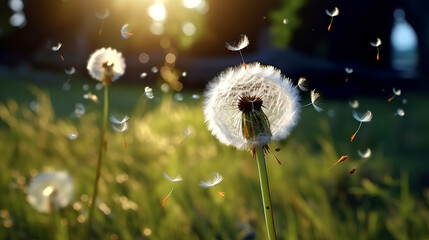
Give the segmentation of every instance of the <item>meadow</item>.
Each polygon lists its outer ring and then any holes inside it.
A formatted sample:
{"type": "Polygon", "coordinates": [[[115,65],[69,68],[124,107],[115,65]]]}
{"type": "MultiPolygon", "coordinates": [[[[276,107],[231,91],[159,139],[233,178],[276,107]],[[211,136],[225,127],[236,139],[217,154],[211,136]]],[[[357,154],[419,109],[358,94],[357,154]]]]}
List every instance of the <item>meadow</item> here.
{"type": "MultiPolygon", "coordinates": [[[[310,106],[303,108],[298,125],[286,140],[269,144],[272,152],[282,161],[280,166],[273,156],[267,155],[267,164],[276,229],[279,239],[429,239],[429,198],[427,150],[429,145],[429,116],[426,112],[429,95],[403,91],[402,96],[387,102],[391,89],[377,96],[358,95],[349,97],[360,101],[359,111],[371,110],[375,116],[372,121],[364,124],[353,142],[349,139],[360,123],[353,119],[347,99],[324,99],[321,106],[326,110],[319,114],[310,106]],[[364,151],[369,147],[373,154],[367,159],[359,157],[357,150],[364,151]],[[348,155],[349,159],[328,170],[343,155],[348,155]],[[402,118],[394,114],[399,106],[406,111],[402,118]],[[408,99],[406,104],[401,103],[403,98],[408,99]]],[[[256,164],[250,153],[222,145],[207,131],[202,110],[202,90],[183,90],[183,101],[178,101],[172,93],[164,93],[153,86],[155,99],[147,99],[144,94],[144,85],[121,85],[120,81],[110,88],[110,113],[120,116],[130,115],[128,131],[120,134],[109,128],[107,135],[107,151],[104,157],[96,212],[90,237],[96,239],[265,239],[266,232],[256,164]],[[200,181],[210,179],[213,172],[219,172],[225,179],[213,188],[204,189],[199,186],[200,181]],[[172,183],[163,177],[164,172],[173,177],[180,174],[185,180],[174,184],[174,190],[164,207],[161,203],[172,187],[172,183]],[[224,198],[216,192],[225,192],[224,198]]],[[[0,239],[51,239],[79,239],[84,237],[89,198],[92,193],[100,130],[103,94],[94,89],[95,81],[85,76],[72,78],[70,91],[61,90],[63,82],[39,83],[28,81],[31,77],[3,73],[0,82],[0,239]],[[39,172],[65,170],[73,177],[75,192],[72,203],[52,216],[38,212],[26,201],[27,185],[39,172]],[[99,96],[100,105],[83,98],[82,84],[88,84],[91,92],[99,96]],[[80,118],[70,116],[78,102],[85,104],[86,112],[80,118]],[[70,140],[67,135],[72,132],[78,134],[76,140],[70,140]]],[[[302,104],[309,102],[308,92],[302,95],[302,104]]]]}

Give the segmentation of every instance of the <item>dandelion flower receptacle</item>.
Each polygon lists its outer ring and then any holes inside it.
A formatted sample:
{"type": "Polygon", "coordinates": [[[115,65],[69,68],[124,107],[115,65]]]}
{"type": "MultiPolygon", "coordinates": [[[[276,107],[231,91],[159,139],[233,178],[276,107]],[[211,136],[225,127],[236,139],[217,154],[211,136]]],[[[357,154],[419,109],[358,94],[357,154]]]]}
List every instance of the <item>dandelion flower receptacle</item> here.
{"type": "Polygon", "coordinates": [[[259,177],[268,239],[276,239],[274,220],[272,213],[271,202],[265,158],[265,152],[269,152],[268,144],[273,140],[279,140],[286,137],[297,123],[300,111],[298,91],[287,78],[283,76],[279,70],[271,66],[264,66],[258,63],[254,63],[246,65],[244,64],[230,68],[222,72],[209,84],[205,93],[204,110],[205,120],[210,131],[222,143],[241,149],[250,149],[258,166],[259,177]]]}

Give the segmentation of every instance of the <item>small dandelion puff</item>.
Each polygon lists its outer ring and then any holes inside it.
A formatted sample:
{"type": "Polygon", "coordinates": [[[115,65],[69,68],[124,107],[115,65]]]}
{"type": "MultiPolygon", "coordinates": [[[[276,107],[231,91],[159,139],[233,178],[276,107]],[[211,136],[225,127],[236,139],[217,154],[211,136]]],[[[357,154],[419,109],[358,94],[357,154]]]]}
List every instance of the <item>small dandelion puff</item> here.
{"type": "Polygon", "coordinates": [[[379,60],[380,56],[379,55],[379,47],[382,43],[381,39],[379,38],[377,38],[375,42],[370,42],[370,45],[374,47],[376,47],[377,51],[376,59],[379,60]]]}
{"type": "Polygon", "coordinates": [[[68,135],[68,139],[72,141],[77,139],[78,135],[78,133],[76,132],[70,132],[68,135]]]}
{"type": "Polygon", "coordinates": [[[232,44],[231,44],[227,42],[226,45],[225,45],[228,50],[233,51],[238,51],[242,59],[243,63],[245,69],[247,69],[247,66],[245,62],[242,54],[241,51],[243,49],[249,45],[249,40],[247,36],[243,34],[242,34],[240,39],[238,43],[232,44]]]}
{"type": "Polygon", "coordinates": [[[182,77],[187,77],[187,72],[185,71],[183,72],[182,73],[182,77]]]}
{"type": "Polygon", "coordinates": [[[357,100],[352,100],[354,101],[350,101],[348,102],[350,107],[354,109],[358,108],[359,106],[359,101],[357,100]]]}
{"type": "Polygon", "coordinates": [[[367,158],[371,157],[372,153],[370,148],[367,148],[365,152],[362,152],[362,151],[358,149],[357,151],[358,155],[362,158],[367,158]]]}
{"type": "Polygon", "coordinates": [[[193,94],[192,97],[192,99],[196,99],[194,100],[199,99],[200,99],[200,95],[198,94],[193,94]]]}
{"type": "Polygon", "coordinates": [[[330,170],[338,164],[346,160],[348,157],[347,155],[342,155],[344,156],[341,156],[339,160],[331,166],[328,170],[330,170]]]}
{"type": "Polygon", "coordinates": [[[120,33],[121,31],[121,35],[123,39],[127,39],[131,36],[133,36],[133,33],[132,33],[126,28],[130,25],[128,24],[124,24],[122,27],[120,33]]]}
{"type": "Polygon", "coordinates": [[[399,108],[398,108],[395,114],[396,115],[402,117],[406,114],[405,113],[403,109],[399,108]]]}
{"type": "Polygon", "coordinates": [[[98,104],[99,102],[98,97],[94,94],[93,94],[90,92],[89,92],[83,95],[84,100],[85,99],[88,99],[92,101],[93,102],[98,104]]]}
{"type": "Polygon", "coordinates": [[[59,51],[62,46],[62,43],[59,42],[56,46],[51,47],[51,50],[55,52],[59,52],[57,53],[59,54],[61,59],[63,60],[61,61],[64,61],[64,57],[62,55],[59,51]]]}
{"type": "Polygon", "coordinates": [[[216,185],[223,181],[223,176],[217,172],[213,172],[213,178],[208,181],[203,181],[201,180],[199,185],[204,188],[208,188],[216,185]]]}
{"type": "Polygon", "coordinates": [[[359,126],[355,133],[351,136],[351,139],[350,141],[351,143],[360,129],[363,122],[369,122],[371,121],[373,116],[371,111],[367,110],[364,114],[360,114],[353,110],[352,113],[353,118],[360,122],[359,126]]]}
{"type": "Polygon", "coordinates": [[[172,193],[174,189],[174,183],[177,182],[181,181],[184,179],[180,176],[182,175],[179,175],[175,178],[174,179],[170,177],[167,173],[164,172],[163,174],[165,178],[173,183],[172,186],[171,190],[170,191],[167,195],[163,200],[161,204],[161,206],[164,206],[172,193]]]}
{"type": "Polygon", "coordinates": [[[56,172],[44,172],[39,174],[34,178],[30,182],[28,186],[28,193],[26,199],[30,204],[33,207],[40,212],[45,213],[49,213],[60,208],[63,208],[67,206],[71,203],[74,193],[74,186],[73,181],[71,177],[67,172],[63,171],[58,171],[56,172]]]}
{"type": "Polygon", "coordinates": [[[149,99],[153,99],[154,97],[152,88],[151,88],[147,86],[145,88],[145,93],[144,91],[145,96],[149,99]]]}
{"type": "Polygon", "coordinates": [[[144,78],[148,75],[146,74],[148,73],[144,72],[140,74],[140,78],[144,78]]]}
{"type": "Polygon", "coordinates": [[[222,72],[209,83],[205,92],[204,109],[205,121],[209,130],[222,144],[233,146],[239,149],[253,148],[256,146],[266,146],[272,140],[276,141],[287,137],[292,129],[297,123],[300,111],[299,102],[299,92],[289,79],[283,76],[279,70],[269,65],[265,66],[258,63],[251,63],[246,70],[240,66],[229,68],[222,72]],[[243,120],[250,115],[254,117],[262,124],[251,124],[243,120]]]}
{"type": "Polygon", "coordinates": [[[105,19],[109,17],[110,16],[110,12],[108,8],[106,8],[104,13],[95,12],[96,17],[102,20],[102,22],[98,32],[98,35],[101,36],[102,34],[104,23],[105,19]]]}
{"type": "Polygon", "coordinates": [[[298,81],[298,83],[296,87],[297,87],[302,91],[308,91],[308,80],[304,77],[300,77],[298,81]]]}
{"type": "Polygon", "coordinates": [[[330,23],[328,27],[328,31],[330,31],[333,21],[333,19],[334,17],[339,15],[339,10],[336,6],[332,11],[329,11],[327,8],[325,11],[326,14],[331,17],[330,23]]]}
{"type": "Polygon", "coordinates": [[[114,49],[110,48],[101,48],[92,53],[88,61],[87,65],[87,69],[92,78],[101,82],[102,82],[103,86],[109,86],[113,80],[115,81],[124,74],[126,65],[125,66],[125,61],[123,57],[122,58],[122,53],[114,49]]]}
{"type": "Polygon", "coordinates": [[[320,95],[317,91],[316,93],[316,89],[313,89],[311,92],[311,103],[304,105],[303,106],[303,107],[307,106],[312,105],[314,109],[318,112],[320,112],[324,110],[315,104],[319,101],[320,95]]]}

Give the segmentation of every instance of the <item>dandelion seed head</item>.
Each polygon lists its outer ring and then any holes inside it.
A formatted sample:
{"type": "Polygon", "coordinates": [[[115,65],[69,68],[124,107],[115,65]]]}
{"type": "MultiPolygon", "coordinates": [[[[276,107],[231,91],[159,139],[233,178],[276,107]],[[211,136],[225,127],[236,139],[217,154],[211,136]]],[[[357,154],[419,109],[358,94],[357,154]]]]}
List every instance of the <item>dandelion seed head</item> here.
{"type": "Polygon", "coordinates": [[[41,173],[31,180],[28,187],[28,194],[26,198],[30,205],[40,212],[45,213],[49,213],[51,202],[55,209],[65,207],[70,204],[73,197],[74,191],[74,187],[73,182],[71,176],[67,172],[63,171],[59,171],[57,172],[45,172],[41,173]]]}
{"type": "Polygon", "coordinates": [[[59,43],[55,46],[51,47],[51,50],[54,51],[60,51],[58,50],[62,47],[62,43],[59,43]]]}
{"type": "Polygon", "coordinates": [[[377,47],[381,45],[382,43],[381,39],[379,38],[377,38],[375,42],[370,42],[370,45],[374,47],[377,47]]]}
{"type": "Polygon", "coordinates": [[[110,115],[109,120],[114,124],[122,124],[128,121],[130,117],[128,116],[130,115],[126,115],[120,120],[113,115],[110,115]]]}
{"type": "Polygon", "coordinates": [[[126,122],[124,122],[120,124],[112,124],[112,129],[117,132],[126,132],[124,131],[128,130],[128,123],[126,122]]]}
{"type": "Polygon", "coordinates": [[[127,39],[131,36],[129,35],[132,35],[127,28],[128,28],[129,24],[124,24],[122,27],[120,33],[121,31],[121,35],[123,39],[127,39]]]}
{"type": "Polygon", "coordinates": [[[371,155],[372,153],[370,148],[366,148],[368,149],[364,152],[363,152],[359,150],[357,150],[358,155],[362,158],[367,158],[371,157],[371,155]]]}
{"type": "Polygon", "coordinates": [[[180,102],[184,100],[184,98],[183,94],[179,93],[175,93],[177,94],[174,94],[174,99],[180,102]]]}
{"type": "Polygon", "coordinates": [[[394,94],[394,95],[399,96],[401,95],[401,89],[397,89],[393,88],[392,90],[394,94]]]}
{"type": "Polygon", "coordinates": [[[308,80],[304,77],[300,77],[298,81],[298,85],[297,83],[298,88],[302,91],[308,91],[308,80]]]}
{"type": "Polygon", "coordinates": [[[346,67],[345,70],[346,73],[349,74],[353,73],[354,69],[353,71],[353,68],[350,68],[346,67]]]}
{"type": "Polygon", "coordinates": [[[223,181],[223,176],[217,172],[213,172],[213,178],[206,182],[201,180],[199,185],[204,188],[208,188],[216,185],[223,181]]]}
{"type": "Polygon", "coordinates": [[[234,44],[226,43],[226,48],[231,51],[239,51],[243,49],[249,45],[249,40],[247,36],[243,34],[242,33],[240,41],[239,42],[234,44]]]}
{"type": "Polygon", "coordinates": [[[73,75],[75,73],[76,69],[73,67],[71,67],[71,68],[67,70],[66,68],[65,73],[68,75],[73,75]]]}
{"type": "Polygon", "coordinates": [[[219,141],[227,145],[231,145],[239,149],[244,149],[251,146],[253,143],[243,138],[241,126],[242,114],[238,107],[239,99],[244,96],[255,96],[260,98],[263,102],[262,110],[268,119],[270,126],[271,136],[270,140],[279,140],[286,137],[297,123],[300,111],[298,92],[289,79],[283,76],[280,71],[272,66],[265,66],[258,63],[247,64],[247,71],[243,65],[229,68],[223,71],[209,83],[205,92],[204,110],[205,120],[208,128],[213,135],[217,137],[219,141]]]}
{"type": "Polygon", "coordinates": [[[98,81],[102,81],[102,76],[106,69],[102,66],[107,63],[108,66],[112,66],[113,76],[112,81],[116,80],[124,74],[126,65],[123,56],[122,58],[122,53],[116,50],[109,47],[110,48],[102,48],[95,51],[90,57],[87,64],[87,69],[92,77],[98,81]]]}
{"type": "Polygon", "coordinates": [[[404,110],[400,108],[398,108],[396,112],[397,115],[401,117],[403,117],[405,114],[404,110]]]}
{"type": "Polygon", "coordinates": [[[373,116],[372,112],[368,110],[364,113],[363,114],[359,113],[354,110],[352,111],[353,119],[354,117],[357,121],[362,122],[367,122],[371,121],[373,116]]]}
{"type": "Polygon", "coordinates": [[[145,88],[145,93],[144,93],[147,98],[149,99],[153,99],[154,97],[152,88],[151,88],[147,86],[145,88]]]}
{"type": "Polygon", "coordinates": [[[311,92],[311,103],[314,109],[318,112],[320,112],[324,110],[318,106],[317,106],[316,102],[317,103],[320,97],[320,95],[317,91],[316,93],[316,89],[313,89],[311,92]]]}
{"type": "Polygon", "coordinates": [[[329,11],[327,8],[325,11],[326,14],[331,17],[334,17],[339,15],[339,10],[336,6],[332,11],[329,11]]]}

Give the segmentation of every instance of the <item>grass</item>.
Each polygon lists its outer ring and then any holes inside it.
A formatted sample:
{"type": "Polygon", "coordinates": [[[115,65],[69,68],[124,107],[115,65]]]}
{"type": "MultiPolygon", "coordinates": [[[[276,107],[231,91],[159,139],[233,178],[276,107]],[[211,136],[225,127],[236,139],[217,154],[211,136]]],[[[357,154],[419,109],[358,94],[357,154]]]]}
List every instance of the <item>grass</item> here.
{"type": "MultiPolygon", "coordinates": [[[[280,146],[281,151],[274,154],[284,163],[280,167],[272,156],[267,155],[267,164],[276,229],[279,239],[429,239],[429,189],[424,184],[425,174],[429,169],[426,154],[429,139],[428,118],[424,111],[429,97],[420,95],[408,95],[408,105],[401,105],[398,99],[388,104],[384,98],[356,96],[361,104],[360,111],[371,109],[375,115],[371,123],[364,123],[353,143],[348,142],[359,123],[351,118],[351,111],[346,101],[326,100],[322,106],[334,117],[324,113],[320,114],[307,107],[303,109],[300,122],[288,139],[271,145],[272,150],[280,146]],[[369,160],[360,159],[355,151],[372,148],[373,154],[369,160]],[[349,159],[331,170],[327,170],[342,155],[349,155],[349,159]],[[405,109],[406,115],[402,118],[393,115],[398,105],[405,109]],[[353,168],[357,169],[353,175],[348,172],[353,168]]],[[[111,113],[130,114],[129,129],[125,134],[129,149],[124,149],[123,134],[109,130],[107,134],[108,146],[103,163],[98,202],[91,237],[95,239],[253,239],[265,239],[266,233],[256,165],[249,152],[241,151],[221,145],[206,129],[202,113],[201,100],[192,100],[190,92],[185,92],[185,102],[175,101],[172,95],[155,92],[156,99],[148,100],[142,95],[144,86],[130,87],[113,84],[110,90],[111,113]],[[209,179],[214,171],[221,173],[226,180],[213,188],[205,189],[198,186],[199,181],[209,179]],[[163,171],[172,176],[183,175],[184,181],[175,183],[175,189],[164,207],[161,202],[171,189],[171,183],[163,177],[163,171]],[[192,134],[184,140],[182,129],[191,128],[192,134]],[[219,197],[217,191],[226,192],[226,198],[219,197]]],[[[70,92],[60,91],[61,83],[35,87],[21,81],[13,83],[1,80],[0,120],[0,239],[48,239],[50,216],[36,212],[25,200],[27,184],[39,172],[49,170],[67,170],[74,179],[76,189],[73,203],[59,212],[60,239],[78,239],[84,236],[85,223],[95,170],[102,106],[82,99],[78,79],[70,92]],[[80,118],[69,118],[76,102],[84,102],[88,111],[80,118]],[[79,133],[77,140],[71,141],[66,136],[71,130],[79,133]],[[40,107],[34,112],[28,106],[36,98],[40,107]]]]}

